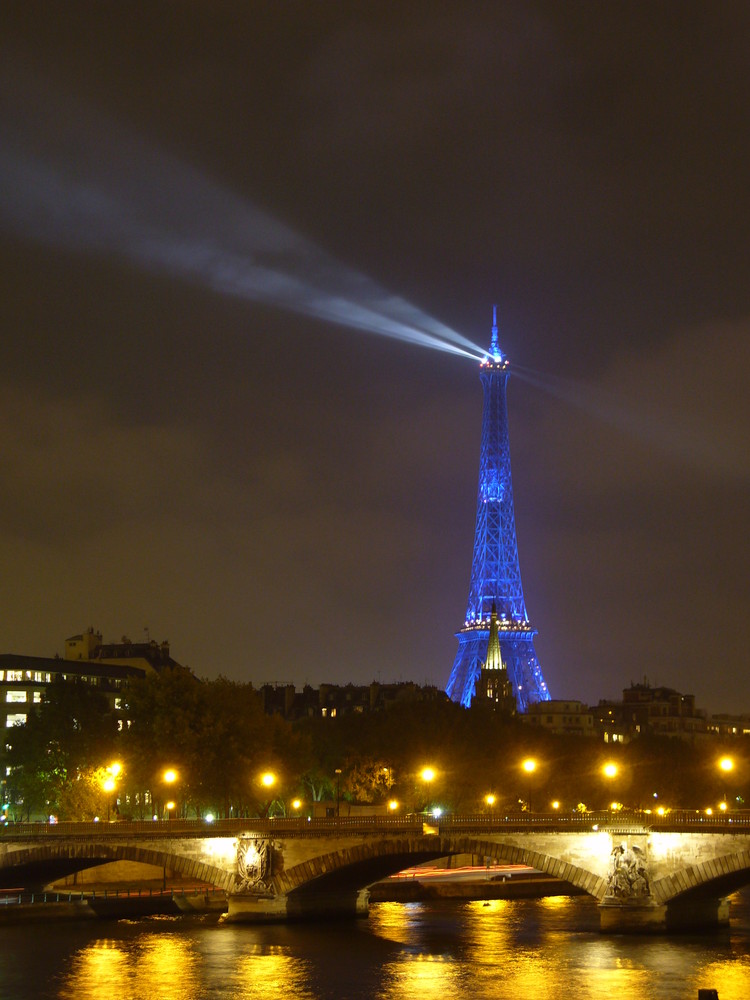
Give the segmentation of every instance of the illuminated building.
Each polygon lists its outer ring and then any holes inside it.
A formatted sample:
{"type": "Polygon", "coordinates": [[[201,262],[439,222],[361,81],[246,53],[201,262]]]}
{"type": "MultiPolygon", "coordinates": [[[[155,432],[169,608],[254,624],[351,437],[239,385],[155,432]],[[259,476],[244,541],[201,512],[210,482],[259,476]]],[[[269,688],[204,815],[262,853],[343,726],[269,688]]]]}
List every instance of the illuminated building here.
{"type": "Polygon", "coordinates": [[[532,641],[537,632],[530,624],[524,602],[518,555],[512,489],[506,394],[509,366],[499,347],[495,309],[490,348],[480,366],[480,376],[484,397],[478,497],[470,589],[464,625],[457,634],[459,645],[447,690],[448,696],[468,707],[471,703],[487,654],[493,604],[497,609],[498,638],[503,661],[512,684],[518,710],[523,713],[530,704],[550,699],[532,641]]]}
{"type": "Polygon", "coordinates": [[[516,715],[516,700],[513,690],[513,686],[508,676],[502,657],[498,634],[498,623],[496,607],[493,603],[491,615],[486,659],[482,664],[473,702],[489,703],[504,715],[516,715]]]}
{"type": "Polygon", "coordinates": [[[0,654],[0,727],[6,728],[26,723],[29,709],[43,701],[47,690],[57,683],[83,684],[95,689],[105,696],[111,709],[121,718],[122,688],[130,677],[139,677],[178,665],[170,656],[168,643],[159,644],[155,642],[133,643],[124,637],[120,643],[103,643],[101,634],[91,629],[67,639],[65,643],[65,657],[39,657],[8,653],[0,654]]]}
{"type": "Polygon", "coordinates": [[[552,733],[582,736],[595,736],[599,734],[594,726],[594,714],[591,709],[579,701],[548,700],[544,702],[539,702],[529,706],[527,712],[522,718],[525,723],[552,733]]]}

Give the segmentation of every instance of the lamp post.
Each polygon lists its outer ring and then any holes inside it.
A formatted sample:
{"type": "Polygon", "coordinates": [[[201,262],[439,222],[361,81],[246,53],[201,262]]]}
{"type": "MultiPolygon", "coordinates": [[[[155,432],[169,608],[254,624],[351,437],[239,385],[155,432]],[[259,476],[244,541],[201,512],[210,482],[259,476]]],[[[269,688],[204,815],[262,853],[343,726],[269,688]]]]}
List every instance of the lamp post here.
{"type": "Polygon", "coordinates": [[[102,790],[106,793],[107,801],[107,822],[110,823],[110,811],[112,795],[116,788],[117,778],[122,770],[122,765],[115,761],[110,764],[106,769],[104,778],[102,782],[102,790]]]}
{"type": "MultiPolygon", "coordinates": [[[[602,773],[609,783],[611,782],[617,777],[619,769],[615,762],[609,761],[602,766],[602,773]]],[[[619,803],[610,802],[610,808],[615,811],[616,805],[620,808],[622,807],[619,803]]]]}
{"type": "Polygon", "coordinates": [[[340,777],[342,772],[342,768],[335,768],[336,782],[336,818],[338,821],[340,814],[340,777]]]}
{"type": "Polygon", "coordinates": [[[527,786],[527,810],[530,814],[532,810],[531,803],[531,787],[532,777],[538,767],[537,762],[534,758],[526,758],[522,763],[522,768],[528,777],[527,786]]]}
{"type": "MultiPolygon", "coordinates": [[[[428,788],[435,779],[436,773],[435,769],[431,766],[425,766],[420,773],[420,777],[427,787],[428,788]]],[[[427,811],[428,801],[425,805],[425,811],[427,811]]]]}
{"type": "MultiPolygon", "coordinates": [[[[725,778],[733,771],[735,766],[733,758],[724,755],[718,762],[718,766],[725,778]]],[[[726,789],[726,780],[724,781],[723,798],[723,803],[719,806],[723,813],[728,809],[728,805],[726,789]]]]}
{"type": "MultiPolygon", "coordinates": [[[[277,779],[276,775],[270,771],[266,771],[260,775],[260,782],[264,789],[265,789],[270,793],[271,789],[276,785],[277,779]]],[[[264,817],[268,816],[273,800],[273,796],[267,800],[264,810],[264,817]]]]}

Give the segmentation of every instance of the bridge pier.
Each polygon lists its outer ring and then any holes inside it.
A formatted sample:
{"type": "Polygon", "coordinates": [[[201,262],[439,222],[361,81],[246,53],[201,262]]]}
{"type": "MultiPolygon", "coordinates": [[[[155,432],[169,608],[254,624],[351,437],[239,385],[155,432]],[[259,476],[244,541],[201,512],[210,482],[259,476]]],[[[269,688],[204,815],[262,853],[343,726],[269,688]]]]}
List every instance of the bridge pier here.
{"type": "Polygon", "coordinates": [[[367,917],[369,910],[369,889],[341,889],[332,891],[316,891],[308,890],[276,895],[258,895],[250,893],[236,893],[228,896],[227,922],[243,922],[266,923],[285,921],[297,921],[344,917],[367,917]]]}
{"type": "Polygon", "coordinates": [[[655,902],[617,901],[606,897],[599,905],[600,929],[604,933],[617,933],[655,934],[715,929],[729,924],[729,899],[675,899],[668,903],[660,904],[655,902]]]}

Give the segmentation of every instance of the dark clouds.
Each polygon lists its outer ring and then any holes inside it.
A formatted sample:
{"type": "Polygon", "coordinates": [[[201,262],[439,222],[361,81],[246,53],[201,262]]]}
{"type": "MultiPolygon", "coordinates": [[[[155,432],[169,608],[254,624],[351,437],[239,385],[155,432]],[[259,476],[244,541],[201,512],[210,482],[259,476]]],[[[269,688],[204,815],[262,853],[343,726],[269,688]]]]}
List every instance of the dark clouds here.
{"type": "MultiPolygon", "coordinates": [[[[2,130],[47,86],[61,111],[30,137],[41,166],[72,156],[75,177],[95,176],[104,145],[86,125],[86,157],[63,139],[90,115],[199,171],[241,203],[267,211],[332,254],[481,343],[488,341],[491,304],[498,301],[502,344],[513,362],[573,384],[574,406],[515,379],[509,392],[514,481],[523,578],[543,669],[553,695],[597,700],[642,676],[692,692],[710,709],[748,708],[748,403],[750,300],[748,10],[740,3],[295,5],[229,3],[6,5],[2,35],[2,130]]],[[[468,589],[481,415],[480,386],[472,363],[231,299],[118,258],[46,246],[5,225],[0,248],[0,457],[3,649],[47,655],[89,623],[113,638],[147,627],[200,673],[301,682],[402,677],[446,683],[468,589]]],[[[117,176],[139,176],[124,155],[117,176]]],[[[168,168],[158,184],[174,194],[168,168]]],[[[6,220],[13,191],[1,192],[6,220]]]]}

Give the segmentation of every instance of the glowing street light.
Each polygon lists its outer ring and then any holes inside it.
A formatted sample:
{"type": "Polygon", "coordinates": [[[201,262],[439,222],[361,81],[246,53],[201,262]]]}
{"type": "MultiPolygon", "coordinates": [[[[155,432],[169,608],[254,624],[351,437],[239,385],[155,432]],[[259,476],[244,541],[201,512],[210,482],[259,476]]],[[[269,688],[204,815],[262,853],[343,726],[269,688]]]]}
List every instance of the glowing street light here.
{"type": "Polygon", "coordinates": [[[602,772],[605,777],[611,779],[617,776],[618,772],[618,768],[616,764],[612,762],[607,762],[602,768],[602,772]]]}
{"type": "Polygon", "coordinates": [[[536,771],[538,766],[536,759],[532,758],[527,758],[522,761],[521,767],[528,777],[527,800],[527,809],[529,813],[532,811],[531,806],[531,778],[536,771]]]}
{"type": "MultiPolygon", "coordinates": [[[[733,771],[735,766],[733,758],[728,756],[723,756],[718,762],[718,766],[722,773],[727,776],[733,771]]],[[[726,787],[725,785],[723,796],[724,800],[720,807],[724,812],[728,807],[727,800],[726,787]]]]}
{"type": "Polygon", "coordinates": [[[267,788],[272,788],[275,784],[277,779],[275,774],[271,772],[266,772],[261,775],[260,781],[262,785],[267,788]]]}
{"type": "Polygon", "coordinates": [[[488,793],[485,797],[484,801],[491,810],[496,801],[496,797],[493,793],[488,793]]]}
{"type": "Polygon", "coordinates": [[[420,771],[420,776],[422,780],[428,783],[432,782],[435,779],[436,775],[434,768],[427,766],[420,771]]]}
{"type": "Polygon", "coordinates": [[[291,803],[292,809],[296,812],[298,812],[302,805],[302,801],[298,798],[295,798],[291,803]]]}
{"type": "Polygon", "coordinates": [[[391,813],[395,813],[398,809],[399,805],[398,801],[392,798],[388,803],[388,808],[391,813]]]}
{"type": "Polygon", "coordinates": [[[111,797],[116,788],[116,780],[122,769],[122,765],[116,761],[107,766],[101,785],[102,789],[107,795],[107,823],[110,819],[111,797]]]}
{"type": "Polygon", "coordinates": [[[163,781],[168,784],[173,784],[177,781],[178,775],[176,771],[172,768],[169,768],[164,771],[163,776],[163,781]]]}

